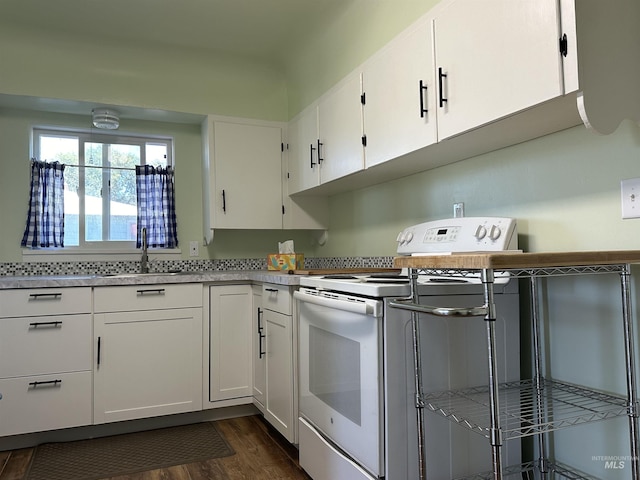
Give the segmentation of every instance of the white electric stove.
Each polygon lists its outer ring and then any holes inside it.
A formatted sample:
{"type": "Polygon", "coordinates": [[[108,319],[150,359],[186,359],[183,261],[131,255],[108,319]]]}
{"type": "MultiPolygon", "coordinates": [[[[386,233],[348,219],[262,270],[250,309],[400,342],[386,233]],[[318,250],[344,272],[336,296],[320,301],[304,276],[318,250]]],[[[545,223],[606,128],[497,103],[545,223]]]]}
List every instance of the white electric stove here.
{"type": "MultiPolygon", "coordinates": [[[[496,217],[462,217],[428,222],[406,228],[397,235],[397,251],[399,255],[436,255],[463,253],[478,251],[508,251],[517,249],[517,236],[516,221],[510,218],[496,217]]],[[[409,280],[406,271],[396,273],[350,274],[339,274],[303,277],[300,281],[300,285],[317,289],[379,298],[408,296],[410,292],[409,280]]],[[[480,284],[480,278],[471,276],[456,279],[446,276],[439,276],[435,273],[430,275],[421,275],[418,280],[419,284],[427,287],[450,286],[469,284],[480,284]]],[[[503,278],[496,277],[496,284],[506,283],[509,277],[503,278]]]]}
{"type": "MultiPolygon", "coordinates": [[[[300,279],[300,290],[295,293],[299,315],[299,407],[300,411],[299,434],[300,464],[314,480],[402,480],[418,478],[418,454],[413,385],[412,343],[409,313],[389,306],[387,301],[412,294],[407,272],[377,274],[308,276],[300,279]]],[[[446,390],[457,382],[477,381],[478,385],[486,383],[485,363],[479,358],[485,353],[478,338],[483,338],[483,322],[468,323],[421,315],[425,320],[425,334],[422,338],[425,359],[423,384],[430,390],[446,390]],[[451,350],[457,351],[452,363],[451,350]]],[[[496,217],[464,217],[428,222],[406,228],[397,237],[399,255],[452,254],[477,251],[517,250],[517,229],[515,219],[496,217]]],[[[486,443],[484,437],[471,438],[435,416],[427,425],[427,468],[430,480],[449,480],[484,467],[486,443]]],[[[518,285],[505,276],[495,278],[495,302],[499,304],[498,341],[505,368],[499,373],[503,381],[519,379],[518,285]]],[[[456,306],[482,302],[481,280],[475,277],[453,278],[433,273],[418,277],[420,303],[456,306]]],[[[505,450],[510,461],[519,462],[520,444],[505,450]]]]}

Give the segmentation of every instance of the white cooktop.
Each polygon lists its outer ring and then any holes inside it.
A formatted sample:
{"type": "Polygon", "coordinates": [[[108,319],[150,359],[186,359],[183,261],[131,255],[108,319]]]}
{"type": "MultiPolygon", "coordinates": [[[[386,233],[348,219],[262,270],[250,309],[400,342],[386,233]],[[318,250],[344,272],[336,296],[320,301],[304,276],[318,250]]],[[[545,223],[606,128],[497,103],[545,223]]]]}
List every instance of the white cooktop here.
{"type": "MultiPolygon", "coordinates": [[[[462,217],[428,222],[405,228],[397,237],[398,247],[396,252],[400,255],[408,255],[451,254],[476,251],[496,251],[515,250],[517,246],[517,232],[515,219],[500,217],[462,217]]],[[[299,285],[326,290],[380,298],[409,296],[411,291],[406,271],[399,275],[389,274],[335,275],[301,277],[299,285]]],[[[458,279],[434,276],[420,276],[418,282],[422,293],[439,286],[450,289],[454,286],[462,288],[466,285],[480,284],[480,278],[468,277],[458,279]]],[[[496,283],[508,283],[508,278],[496,278],[496,283]]]]}
{"type": "Polygon", "coordinates": [[[408,227],[398,234],[396,239],[398,243],[397,250],[398,255],[412,255],[451,254],[467,252],[492,252],[512,250],[517,250],[517,235],[516,220],[512,218],[500,217],[460,217],[427,222],[408,227]]]}
{"type": "Polygon", "coordinates": [[[369,275],[329,275],[325,276],[311,276],[300,278],[300,285],[321,289],[362,295],[374,297],[395,296],[408,296],[410,293],[410,286],[407,276],[394,276],[398,280],[372,277],[369,275]]]}

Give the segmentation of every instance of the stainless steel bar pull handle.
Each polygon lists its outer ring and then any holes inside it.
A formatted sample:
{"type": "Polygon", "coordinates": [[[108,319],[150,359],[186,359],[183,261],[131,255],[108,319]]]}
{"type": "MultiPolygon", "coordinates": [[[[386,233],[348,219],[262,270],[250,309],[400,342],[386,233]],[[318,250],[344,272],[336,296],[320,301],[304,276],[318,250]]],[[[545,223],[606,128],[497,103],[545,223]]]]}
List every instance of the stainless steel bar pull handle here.
{"type": "Polygon", "coordinates": [[[447,74],[443,73],[443,71],[442,67],[439,67],[438,71],[439,83],[439,105],[442,109],[444,107],[444,103],[448,102],[448,98],[444,97],[443,89],[444,87],[444,83],[443,79],[447,77],[447,74]]]}
{"type": "Polygon", "coordinates": [[[486,305],[474,307],[437,307],[418,304],[406,299],[393,299],[388,303],[392,307],[414,312],[431,314],[436,316],[459,317],[487,316],[489,309],[486,305]]]}
{"type": "Polygon", "coordinates": [[[222,191],[222,203],[223,201],[222,209],[225,214],[226,212],[226,194],[224,188],[222,191]]]}
{"type": "Polygon", "coordinates": [[[317,148],[318,164],[325,160],[322,157],[321,148],[323,145],[323,144],[318,138],[317,144],[317,148]]]}

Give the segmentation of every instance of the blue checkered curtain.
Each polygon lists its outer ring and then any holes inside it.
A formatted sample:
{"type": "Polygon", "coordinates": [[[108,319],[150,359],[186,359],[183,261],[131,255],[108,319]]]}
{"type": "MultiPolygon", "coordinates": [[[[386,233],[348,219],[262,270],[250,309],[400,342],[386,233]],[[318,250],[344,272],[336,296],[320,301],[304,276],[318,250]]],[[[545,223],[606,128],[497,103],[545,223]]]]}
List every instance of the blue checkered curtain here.
{"type": "Polygon", "coordinates": [[[31,159],[31,176],[29,209],[24,234],[21,242],[21,246],[33,248],[64,247],[64,171],[65,165],[57,162],[49,163],[31,159]]]}
{"type": "Polygon", "coordinates": [[[177,224],[175,208],[174,171],[171,167],[162,168],[146,165],[136,167],[137,209],[137,235],[136,246],[140,249],[142,241],[142,228],[146,228],[148,246],[155,248],[174,248],[178,247],[177,230],[177,224]]]}

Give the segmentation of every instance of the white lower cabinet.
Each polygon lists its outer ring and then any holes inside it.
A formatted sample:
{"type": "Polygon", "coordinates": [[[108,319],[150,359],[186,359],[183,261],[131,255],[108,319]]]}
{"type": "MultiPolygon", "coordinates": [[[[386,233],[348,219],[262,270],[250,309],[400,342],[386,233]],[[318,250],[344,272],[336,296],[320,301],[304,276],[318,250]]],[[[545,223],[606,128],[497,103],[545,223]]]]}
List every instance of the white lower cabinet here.
{"type": "Polygon", "coordinates": [[[88,425],[92,423],[91,334],[91,288],[55,288],[10,290],[0,291],[0,437],[46,430],[88,425]]]}
{"type": "Polygon", "coordinates": [[[91,424],[92,413],[91,400],[91,371],[75,372],[0,379],[0,393],[2,397],[0,401],[0,435],[4,436],[87,425],[91,424]]]}
{"type": "Polygon", "coordinates": [[[265,284],[263,288],[262,299],[262,316],[261,321],[265,337],[263,341],[265,364],[266,388],[264,395],[264,416],[290,443],[297,443],[297,385],[296,356],[293,307],[292,295],[288,286],[265,284]]]}
{"type": "Polygon", "coordinates": [[[193,411],[202,410],[202,286],[198,284],[181,284],[177,285],[158,285],[105,287],[95,288],[94,341],[94,423],[102,423],[193,411]]]}
{"type": "Polygon", "coordinates": [[[254,405],[264,414],[266,399],[266,354],[265,350],[266,338],[262,302],[262,285],[252,285],[253,308],[252,319],[252,334],[253,392],[254,405]]]}
{"type": "Polygon", "coordinates": [[[214,401],[246,398],[250,399],[252,392],[251,334],[252,290],[250,285],[222,285],[210,287],[210,307],[209,332],[210,357],[209,400],[214,401]]]}
{"type": "Polygon", "coordinates": [[[266,354],[267,358],[266,371],[267,384],[266,397],[266,409],[265,414],[270,423],[289,440],[293,442],[295,420],[293,416],[293,391],[292,316],[266,310],[263,317],[266,331],[266,354]]]}

